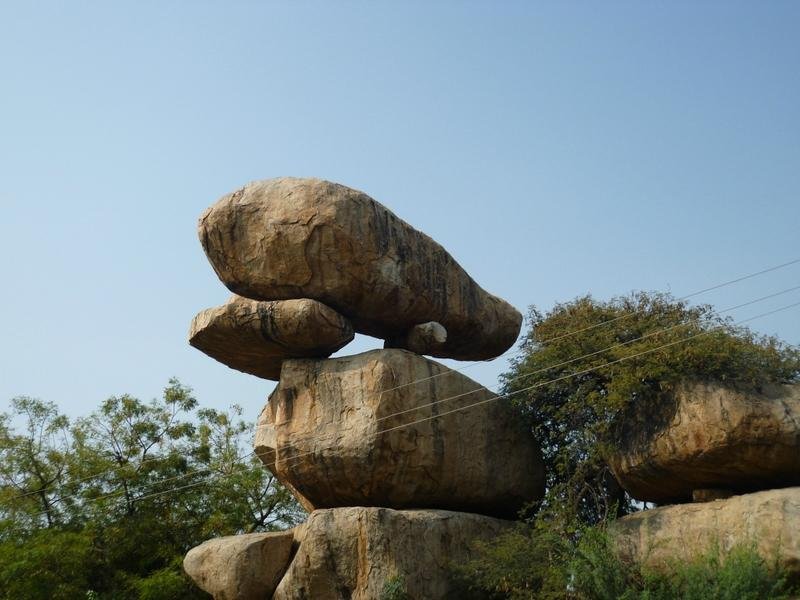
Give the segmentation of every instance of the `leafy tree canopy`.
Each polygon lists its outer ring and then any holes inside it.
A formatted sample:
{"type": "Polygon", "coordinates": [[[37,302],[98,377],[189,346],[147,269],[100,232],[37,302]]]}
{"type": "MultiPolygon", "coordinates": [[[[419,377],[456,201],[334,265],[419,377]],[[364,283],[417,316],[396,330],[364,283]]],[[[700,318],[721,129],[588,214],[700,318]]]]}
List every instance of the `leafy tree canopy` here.
{"type": "Polygon", "coordinates": [[[800,374],[800,351],[772,337],[762,337],[716,314],[709,305],[691,306],[666,294],[641,292],[601,302],[588,295],[556,306],[545,315],[532,306],[528,316],[529,329],[523,339],[521,352],[501,381],[501,390],[527,415],[538,439],[542,443],[547,472],[548,497],[544,506],[568,512],[587,523],[601,520],[613,506],[621,514],[632,507],[609,472],[603,458],[616,417],[631,403],[653,401],[659,394],[686,379],[721,382],[740,387],[756,388],[769,382],[795,382],[800,374]]]}
{"type": "Polygon", "coordinates": [[[199,408],[189,388],[172,379],[160,399],[147,403],[127,395],[109,398],[91,415],[72,423],[51,403],[25,397],[12,399],[10,413],[0,415],[0,599],[71,599],[75,598],[159,600],[208,597],[189,582],[180,569],[182,557],[190,548],[211,537],[291,527],[302,518],[302,512],[288,492],[277,483],[249,449],[253,429],[241,420],[241,410],[235,406],[226,412],[199,408]],[[11,423],[23,423],[18,432],[11,423]]]}
{"type": "Polygon", "coordinates": [[[625,409],[641,402],[657,402],[660,396],[684,380],[711,381],[753,390],[769,383],[796,382],[800,377],[800,351],[773,338],[760,336],[715,313],[709,306],[691,306],[666,294],[637,293],[600,302],[588,295],[556,306],[545,314],[531,307],[520,353],[502,379],[502,392],[523,411],[542,445],[548,477],[545,501],[518,528],[478,546],[474,559],[455,567],[465,589],[461,597],[481,599],[576,598],[616,599],[705,598],[792,598],[793,588],[782,574],[747,547],[734,548],[723,561],[719,552],[712,549],[696,563],[674,566],[669,573],[654,573],[618,561],[605,530],[606,521],[641,507],[627,498],[607,467],[604,458],[612,446],[625,409]]]}

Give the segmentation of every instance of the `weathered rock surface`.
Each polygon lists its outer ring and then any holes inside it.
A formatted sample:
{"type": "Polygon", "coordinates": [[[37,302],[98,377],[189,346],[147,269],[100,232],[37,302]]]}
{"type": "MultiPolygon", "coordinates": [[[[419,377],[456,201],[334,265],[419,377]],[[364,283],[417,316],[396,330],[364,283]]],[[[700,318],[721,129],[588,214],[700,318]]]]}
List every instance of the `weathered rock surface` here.
{"type": "Polygon", "coordinates": [[[713,384],[685,384],[656,402],[634,407],[620,419],[619,451],[610,458],[611,467],[620,484],[636,499],[662,503],[690,500],[694,494],[697,499],[800,484],[800,385],[777,385],[766,388],[760,394],[739,391],[713,384]]]}
{"type": "Polygon", "coordinates": [[[294,491],[307,510],[343,506],[389,506],[395,508],[436,508],[512,517],[527,502],[541,497],[544,485],[543,465],[538,444],[505,400],[491,400],[494,394],[458,372],[408,351],[376,350],[352,356],[323,360],[292,359],[284,362],[281,379],[259,419],[255,442],[256,452],[281,482],[294,491]],[[478,406],[455,410],[479,402],[478,406]]]}
{"type": "Polygon", "coordinates": [[[192,321],[189,336],[189,344],[231,368],[267,379],[278,380],[283,359],[296,357],[326,357],[350,342],[354,336],[353,328],[349,321],[331,308],[315,300],[299,299],[280,301],[259,301],[233,296],[226,304],[200,312],[192,321]]]}
{"type": "Polygon", "coordinates": [[[385,345],[386,348],[402,348],[407,349],[418,354],[435,355],[443,346],[447,340],[447,331],[442,325],[436,322],[430,322],[417,325],[408,331],[405,335],[398,339],[387,339],[385,345]]]}
{"type": "Polygon", "coordinates": [[[403,578],[408,596],[415,599],[440,600],[456,598],[449,572],[452,564],[469,559],[472,541],[492,539],[513,523],[474,514],[432,510],[399,511],[383,508],[352,507],[316,511],[311,514],[298,537],[299,545],[297,553],[274,594],[273,600],[375,600],[379,598],[387,580],[398,575],[403,578]]]}
{"type": "Polygon", "coordinates": [[[200,217],[198,236],[217,275],[230,290],[245,297],[264,300],[307,298],[317,299],[351,319],[357,331],[383,339],[403,339],[414,326],[435,320],[447,330],[447,341],[432,352],[437,356],[469,360],[489,359],[503,353],[517,340],[523,316],[507,302],[484,291],[436,241],[418,231],[364,193],[337,184],[316,179],[281,178],[251,183],[219,200],[200,217]]]}
{"type": "Polygon", "coordinates": [[[218,538],[207,541],[189,551],[184,560],[184,569],[200,588],[209,593],[217,600],[263,600],[270,597],[283,576],[293,556],[295,530],[282,532],[248,534],[218,538]]]}
{"type": "Polygon", "coordinates": [[[664,569],[675,563],[690,561],[716,547],[724,554],[737,544],[754,544],[760,555],[772,565],[777,558],[779,564],[795,577],[800,576],[800,488],[794,487],[736,496],[725,500],[662,507],[629,515],[611,523],[610,532],[618,554],[625,560],[641,562],[654,569],[664,569]]]}

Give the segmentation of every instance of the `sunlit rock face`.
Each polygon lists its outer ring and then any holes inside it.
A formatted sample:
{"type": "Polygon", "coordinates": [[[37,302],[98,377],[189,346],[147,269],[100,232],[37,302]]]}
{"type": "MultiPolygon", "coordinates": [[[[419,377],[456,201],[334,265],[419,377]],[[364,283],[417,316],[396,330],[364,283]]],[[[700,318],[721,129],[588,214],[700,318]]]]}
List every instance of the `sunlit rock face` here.
{"type": "Polygon", "coordinates": [[[194,548],[187,553],[183,563],[184,570],[200,588],[212,595],[217,600],[262,600],[271,596],[281,580],[293,556],[295,547],[295,529],[282,532],[277,532],[246,534],[212,539],[194,548]]]}
{"type": "Polygon", "coordinates": [[[307,509],[360,505],[400,508],[425,507],[467,511],[512,518],[526,504],[543,496],[544,472],[538,444],[511,406],[474,381],[431,360],[403,350],[376,350],[352,356],[319,360],[286,360],[279,383],[262,413],[257,426],[255,446],[258,454],[273,473],[296,494],[307,509]]]}
{"type": "Polygon", "coordinates": [[[269,300],[308,298],[320,301],[350,319],[358,332],[401,344],[415,326],[435,321],[446,331],[446,340],[426,348],[433,356],[482,361],[503,354],[517,339],[523,318],[509,303],[484,291],[444,248],[362,192],[334,183],[316,179],[281,178],[254,182],[220,199],[201,216],[198,228],[203,248],[219,278],[232,292],[252,299],[269,300]]]}
{"type": "Polygon", "coordinates": [[[632,406],[619,420],[618,450],[610,457],[611,468],[622,486],[634,497],[640,500],[663,503],[702,499],[758,490],[800,485],[800,385],[774,385],[765,387],[761,392],[740,391],[714,383],[687,383],[657,400],[632,406]]]}
{"type": "Polygon", "coordinates": [[[800,577],[800,486],[747,494],[709,502],[667,506],[628,515],[611,523],[609,532],[617,552],[623,560],[638,562],[649,568],[665,571],[679,563],[685,564],[709,552],[718,552],[723,555],[735,545],[753,546],[769,565],[777,565],[795,578],[800,577]]]}
{"type": "Polygon", "coordinates": [[[304,525],[298,538],[299,545],[295,556],[271,600],[375,600],[381,597],[386,583],[393,577],[401,577],[408,597],[430,600],[451,600],[457,597],[451,575],[452,564],[467,561],[474,551],[473,542],[491,540],[514,524],[510,522],[474,514],[432,510],[394,510],[383,508],[350,507],[314,511],[304,525]]]}
{"type": "Polygon", "coordinates": [[[523,317],[509,303],[484,291],[440,245],[361,192],[322,180],[283,178],[252,183],[216,202],[200,219],[198,235],[218,278],[235,294],[225,305],[200,312],[192,321],[190,344],[231,368],[278,382],[256,426],[255,450],[265,464],[310,513],[306,522],[286,532],[235,536],[208,541],[187,553],[183,569],[217,600],[376,600],[393,578],[400,577],[408,597],[430,600],[457,598],[451,567],[470,558],[474,541],[491,540],[511,526],[520,509],[544,496],[544,470],[540,446],[513,406],[469,378],[421,355],[468,360],[493,359],[510,348],[518,337],[523,317]],[[384,349],[336,358],[326,358],[352,340],[356,331],[384,340],[384,349]]]}
{"type": "Polygon", "coordinates": [[[353,328],[349,321],[331,308],[315,300],[299,299],[280,301],[259,301],[233,296],[226,304],[200,312],[192,321],[189,334],[189,344],[231,368],[266,379],[278,380],[282,363],[285,359],[303,357],[326,357],[350,342],[354,336],[353,328]]]}

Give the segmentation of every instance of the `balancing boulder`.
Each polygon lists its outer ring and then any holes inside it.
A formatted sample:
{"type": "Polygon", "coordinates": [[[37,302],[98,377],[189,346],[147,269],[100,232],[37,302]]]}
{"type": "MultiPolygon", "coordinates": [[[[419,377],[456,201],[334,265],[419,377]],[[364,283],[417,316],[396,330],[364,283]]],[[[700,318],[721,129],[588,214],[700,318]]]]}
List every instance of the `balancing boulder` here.
{"type": "Polygon", "coordinates": [[[350,342],[354,336],[353,328],[349,321],[331,308],[315,300],[303,299],[267,302],[233,296],[225,305],[201,311],[192,321],[189,336],[190,344],[213,358],[234,369],[266,379],[278,380],[283,359],[299,357],[326,357],[350,342]]]}
{"type": "Polygon", "coordinates": [[[610,458],[610,465],[620,484],[635,498],[646,501],[666,503],[717,498],[736,493],[800,485],[800,385],[768,385],[760,393],[740,391],[713,383],[687,383],[651,402],[634,405],[620,417],[617,450],[610,458]]]}
{"type": "MultiPolygon", "coordinates": [[[[224,197],[204,212],[199,221],[199,236],[205,252],[220,279],[233,293],[259,300],[310,298],[323,302],[351,320],[357,332],[387,340],[418,339],[412,331],[418,325],[435,322],[446,331],[446,340],[425,347],[435,356],[467,360],[491,359],[505,352],[517,340],[523,316],[507,302],[484,291],[443,247],[393,214],[390,210],[360,191],[318,179],[279,178],[252,183],[224,197]]],[[[442,339],[441,330],[433,339],[442,339]]]]}
{"type": "Polygon", "coordinates": [[[544,472],[539,446],[506,399],[500,398],[467,377],[433,361],[404,350],[387,349],[327,360],[294,359],[285,361],[280,381],[259,418],[255,442],[256,452],[278,479],[293,491],[307,510],[346,506],[385,506],[395,508],[437,508],[513,518],[523,505],[543,496],[544,472]]]}

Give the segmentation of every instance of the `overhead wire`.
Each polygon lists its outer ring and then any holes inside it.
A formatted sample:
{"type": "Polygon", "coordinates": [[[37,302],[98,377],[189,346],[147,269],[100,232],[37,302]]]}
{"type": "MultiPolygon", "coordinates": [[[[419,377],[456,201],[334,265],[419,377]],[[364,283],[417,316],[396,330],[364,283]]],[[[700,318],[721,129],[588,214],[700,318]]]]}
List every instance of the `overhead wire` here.
{"type": "MultiPolygon", "coordinates": [[[[678,298],[681,301],[715,290],[799,263],[800,258],[798,258],[704,288],[678,298]]],[[[643,337],[632,340],[591,353],[521,376],[526,377],[541,372],[569,364],[588,357],[673,329],[684,324],[677,324],[660,331],[650,333],[643,337]]],[[[436,374],[409,382],[383,390],[379,393],[383,394],[434,379],[447,374],[462,371],[487,361],[478,361],[463,367],[448,369],[436,374]]],[[[146,459],[134,464],[130,463],[113,467],[89,476],[84,477],[72,483],[81,483],[92,480],[107,474],[131,467],[137,469],[144,463],[161,460],[158,456],[146,459]]],[[[610,324],[630,315],[621,315],[614,318],[557,336],[543,340],[539,343],[548,343],[576,335],[603,326],[610,324]]],[[[468,395],[486,389],[482,386],[475,390],[427,404],[411,408],[381,417],[381,421],[436,404],[468,395]]],[[[795,286],[718,312],[721,314],[750,305],[800,288],[800,286],[795,286]]],[[[42,490],[32,490],[16,497],[21,498],[40,493],[42,490]]],[[[514,351],[513,349],[495,358],[504,356],[514,351]]],[[[256,431],[265,425],[256,425],[256,431]]],[[[65,496],[65,500],[77,495],[65,496]]],[[[176,478],[188,476],[189,472],[176,478]]],[[[507,381],[512,381],[516,378],[507,381]]]]}
{"type": "MultiPolygon", "coordinates": [[[[207,466],[203,468],[193,469],[178,475],[158,480],[151,481],[137,486],[137,490],[153,487],[157,485],[161,485],[167,482],[175,481],[186,478],[193,475],[205,472],[210,472],[213,470],[207,466]]],[[[81,492],[76,493],[63,496],[59,496],[48,503],[51,507],[70,499],[79,498],[85,494],[81,492]]],[[[117,496],[121,496],[125,494],[126,489],[122,489],[95,497],[89,498],[83,500],[97,501],[117,496]]],[[[240,462],[256,454],[254,450],[240,457],[236,462],[240,462]]],[[[45,510],[39,512],[34,516],[41,516],[49,511],[45,510]]],[[[134,502],[145,498],[138,497],[133,499],[134,502]]]]}
{"type": "MultiPolygon", "coordinates": [[[[691,298],[750,279],[800,263],[800,258],[798,258],[751,273],[717,284],[687,294],[676,299],[678,301],[685,301],[691,298]]],[[[456,367],[427,377],[400,385],[383,391],[384,393],[440,377],[455,372],[461,372],[479,365],[496,360],[514,353],[518,349],[512,348],[492,359],[481,361],[476,361],[460,367],[456,367]]],[[[614,323],[624,318],[631,317],[630,312],[586,327],[548,338],[539,341],[540,344],[547,344],[614,323]]]]}
{"type": "MultiPolygon", "coordinates": [[[[681,322],[670,326],[656,330],[635,338],[606,347],[596,351],[590,352],[556,364],[546,366],[536,370],[507,379],[506,383],[517,381],[588,358],[656,336],[681,327],[691,325],[691,322],[681,322]]],[[[446,401],[456,399],[486,390],[484,386],[478,384],[478,388],[429,403],[415,406],[380,417],[376,421],[382,421],[446,401]]],[[[798,285],[773,293],[718,311],[717,314],[723,314],[773,298],[800,289],[800,285],[798,285]]],[[[274,427],[283,425],[287,422],[259,425],[255,427],[256,431],[263,427],[274,427]]],[[[400,385],[389,389],[393,390],[400,389],[400,385]]],[[[296,441],[306,441],[302,438],[296,441]]]]}
{"type": "MultiPolygon", "coordinates": [[[[491,397],[444,412],[438,413],[406,423],[373,432],[369,435],[374,436],[414,425],[488,403],[499,399],[511,397],[538,388],[614,365],[676,345],[724,329],[725,325],[705,330],[699,333],[630,355],[596,366],[564,375],[504,394],[496,394],[491,397]]],[[[276,452],[274,464],[280,463],[284,466],[294,460],[336,448],[333,446],[329,446],[293,455],[279,461],[276,452]]],[[[734,325],[740,325],[799,306],[800,301],[739,321],[734,325]]],[[[433,406],[456,398],[454,396],[440,399],[425,406],[433,406]]]]}
{"type": "MultiPolygon", "coordinates": [[[[419,424],[431,420],[446,416],[501,399],[510,397],[540,387],[592,372],[667,348],[709,334],[724,328],[724,326],[718,326],[684,338],[680,339],[599,365],[571,373],[504,394],[496,394],[491,397],[444,412],[435,414],[373,432],[369,436],[376,436],[419,424]]],[[[152,498],[201,485],[213,477],[223,478],[231,475],[207,475],[201,480],[185,486],[180,486],[134,498],[134,502],[152,498]]],[[[800,301],[739,321],[734,324],[739,325],[799,306],[800,301]]],[[[336,447],[328,447],[290,456],[280,461],[283,466],[303,457],[336,447]]],[[[84,502],[92,502],[116,496],[124,495],[125,490],[118,490],[99,497],[84,499],[84,502]]],[[[175,477],[151,483],[155,485],[170,480],[175,480],[209,469],[199,469],[175,477]]],[[[257,453],[253,451],[241,457],[239,464],[245,466],[241,461],[257,453]]],[[[45,514],[49,511],[42,511],[32,516],[40,516],[45,514]]],[[[446,398],[431,404],[436,404],[451,399],[446,398]]]]}

